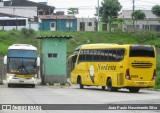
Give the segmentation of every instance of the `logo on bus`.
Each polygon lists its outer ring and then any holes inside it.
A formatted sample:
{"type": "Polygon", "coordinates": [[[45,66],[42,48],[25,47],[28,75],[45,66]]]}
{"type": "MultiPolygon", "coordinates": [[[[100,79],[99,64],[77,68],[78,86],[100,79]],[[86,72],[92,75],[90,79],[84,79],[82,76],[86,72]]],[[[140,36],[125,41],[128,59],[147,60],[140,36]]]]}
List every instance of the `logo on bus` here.
{"type": "Polygon", "coordinates": [[[106,65],[98,64],[98,70],[116,70],[116,66],[115,65],[111,65],[107,64],[106,65]]]}
{"type": "Polygon", "coordinates": [[[94,66],[92,65],[90,65],[89,71],[90,77],[92,82],[94,83],[94,66]]]}

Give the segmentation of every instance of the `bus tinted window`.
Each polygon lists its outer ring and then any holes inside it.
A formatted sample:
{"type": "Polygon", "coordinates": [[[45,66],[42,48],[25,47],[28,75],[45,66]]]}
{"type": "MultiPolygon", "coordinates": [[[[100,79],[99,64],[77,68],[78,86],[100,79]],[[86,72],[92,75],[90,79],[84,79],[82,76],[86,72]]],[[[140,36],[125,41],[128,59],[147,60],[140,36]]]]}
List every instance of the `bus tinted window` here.
{"type": "Polygon", "coordinates": [[[93,61],[100,61],[101,59],[100,54],[100,50],[94,50],[93,55],[93,61]]]}
{"type": "Polygon", "coordinates": [[[81,50],[79,55],[78,62],[78,63],[83,62],[100,62],[98,61],[103,62],[108,62],[119,61],[123,60],[124,56],[125,49],[106,49],[102,50],[81,50]]]}
{"type": "Polygon", "coordinates": [[[106,50],[101,50],[101,61],[106,61],[107,59],[108,51],[106,50]]]}
{"type": "Polygon", "coordinates": [[[124,54],[125,50],[123,49],[119,49],[118,51],[117,49],[116,57],[116,61],[120,61],[124,58],[124,54]]]}
{"type": "Polygon", "coordinates": [[[129,57],[155,57],[154,50],[155,49],[151,46],[131,46],[130,49],[129,57]]]}
{"type": "Polygon", "coordinates": [[[83,61],[85,61],[84,51],[81,51],[79,57],[78,61],[79,63],[83,61]]]}

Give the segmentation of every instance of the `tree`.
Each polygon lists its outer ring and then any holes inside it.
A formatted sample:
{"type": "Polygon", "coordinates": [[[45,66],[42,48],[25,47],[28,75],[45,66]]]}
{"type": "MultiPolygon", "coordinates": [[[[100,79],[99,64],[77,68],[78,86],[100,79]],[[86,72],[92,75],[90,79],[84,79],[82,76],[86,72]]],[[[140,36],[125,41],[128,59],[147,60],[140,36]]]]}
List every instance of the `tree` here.
{"type": "Polygon", "coordinates": [[[156,15],[156,16],[160,18],[160,5],[155,5],[154,7],[153,5],[151,12],[152,10],[152,13],[156,15]]]}
{"type": "Polygon", "coordinates": [[[67,12],[69,13],[67,14],[71,14],[75,16],[77,14],[79,14],[79,9],[77,8],[69,8],[67,12]]]}
{"type": "MultiPolygon", "coordinates": [[[[133,20],[136,21],[136,25],[137,23],[137,21],[140,20],[144,20],[146,16],[144,12],[141,10],[138,10],[134,11],[131,15],[133,20]]],[[[135,31],[135,27],[134,25],[134,29],[135,31]]]]}
{"type": "Polygon", "coordinates": [[[109,31],[111,31],[111,19],[117,16],[118,16],[118,12],[120,11],[122,7],[118,0],[104,0],[101,2],[101,6],[99,10],[99,14],[101,18],[102,22],[106,23],[106,26],[108,23],[109,27],[109,31]]]}

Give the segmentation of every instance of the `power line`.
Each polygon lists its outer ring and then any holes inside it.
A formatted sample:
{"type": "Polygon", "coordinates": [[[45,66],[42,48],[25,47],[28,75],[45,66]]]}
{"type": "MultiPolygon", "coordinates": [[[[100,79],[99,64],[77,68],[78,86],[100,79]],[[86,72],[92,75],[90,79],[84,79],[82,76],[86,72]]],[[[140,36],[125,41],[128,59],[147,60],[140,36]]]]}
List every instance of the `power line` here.
{"type": "Polygon", "coordinates": [[[155,2],[150,2],[141,0],[136,1],[139,2],[140,2],[152,4],[160,4],[155,2]]]}

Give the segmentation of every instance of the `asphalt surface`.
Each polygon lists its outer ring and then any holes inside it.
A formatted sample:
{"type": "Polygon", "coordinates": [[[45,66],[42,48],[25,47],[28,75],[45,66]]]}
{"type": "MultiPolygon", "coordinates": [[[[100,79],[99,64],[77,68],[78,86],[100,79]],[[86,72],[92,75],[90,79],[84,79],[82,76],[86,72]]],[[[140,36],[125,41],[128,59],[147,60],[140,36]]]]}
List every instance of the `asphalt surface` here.
{"type": "MultiPolygon", "coordinates": [[[[118,105],[127,104],[125,105],[132,104],[160,104],[160,92],[143,89],[138,93],[131,93],[127,90],[126,89],[122,89],[117,92],[110,92],[106,90],[105,91],[101,90],[101,87],[84,87],[84,89],[79,89],[79,85],[65,86],[46,86],[38,85],[34,88],[24,87],[26,86],[20,87],[18,87],[8,88],[6,84],[2,85],[0,85],[0,104],[36,104],[68,104],[66,105],[75,104],[103,104],[110,105],[114,104],[118,105]]],[[[160,111],[155,109],[151,110],[51,110],[33,111],[35,110],[27,111],[19,110],[13,111],[5,110],[1,110],[0,113],[11,113],[9,112],[16,113],[67,113],[114,113],[118,112],[119,113],[159,113],[160,111]]]]}

